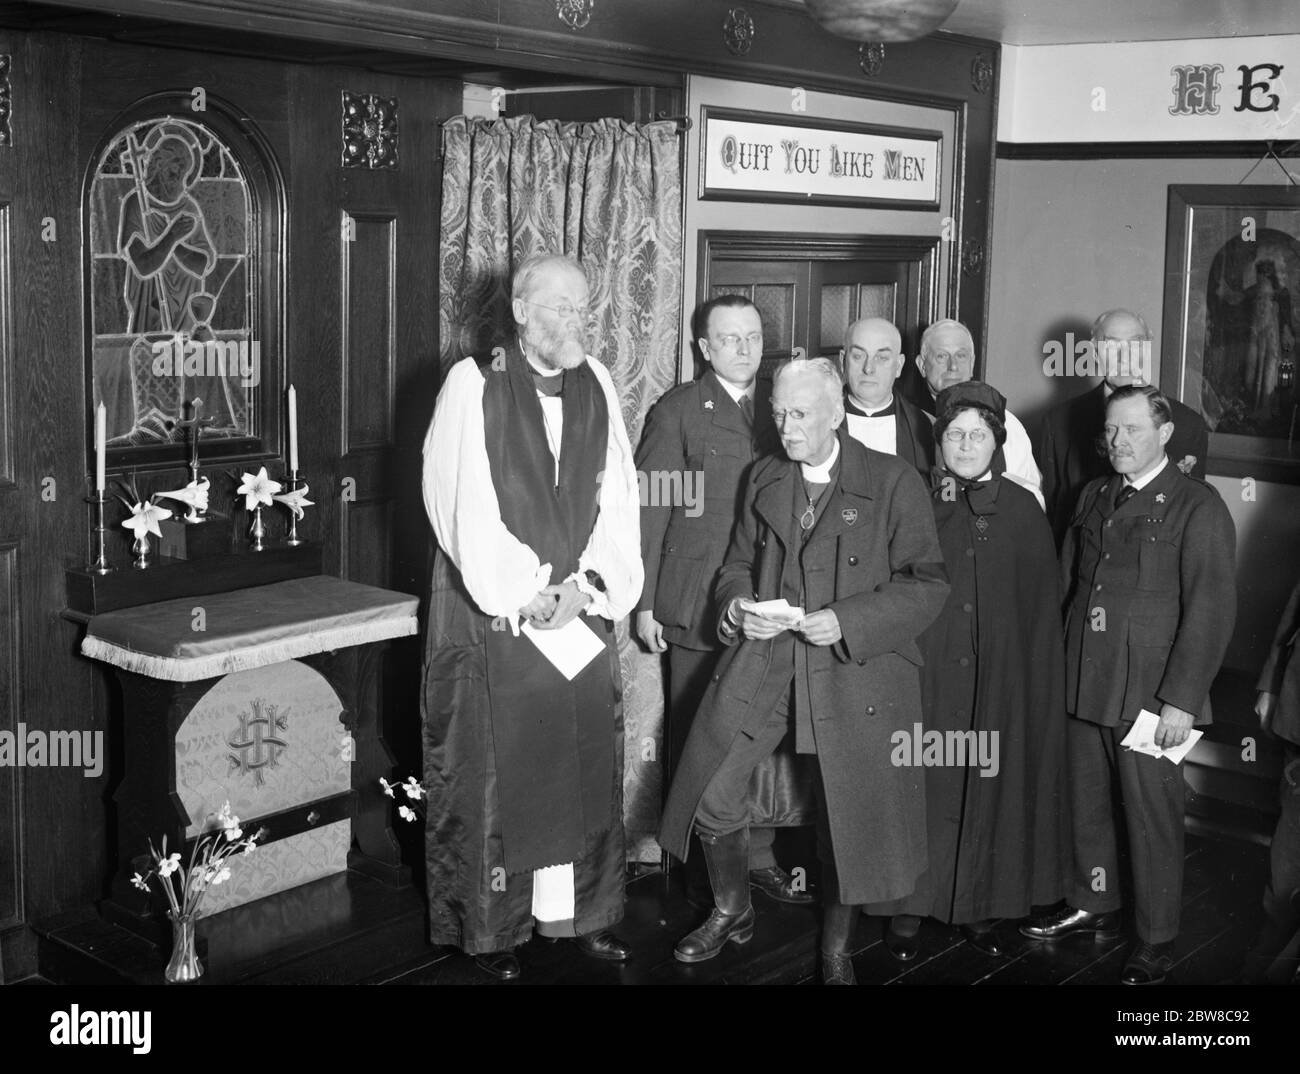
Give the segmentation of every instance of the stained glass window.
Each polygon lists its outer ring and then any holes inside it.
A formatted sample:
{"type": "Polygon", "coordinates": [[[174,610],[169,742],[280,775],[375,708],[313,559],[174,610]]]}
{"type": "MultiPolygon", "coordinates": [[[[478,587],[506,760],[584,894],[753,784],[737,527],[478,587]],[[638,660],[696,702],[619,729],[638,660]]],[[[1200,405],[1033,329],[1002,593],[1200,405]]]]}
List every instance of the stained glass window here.
{"type": "Polygon", "coordinates": [[[148,447],[183,441],[183,430],[173,427],[186,401],[200,399],[205,441],[259,436],[257,390],[265,367],[255,299],[259,257],[255,193],[237,155],[215,130],[196,119],[162,116],[131,123],[110,137],[93,170],[87,208],[89,272],[91,366],[94,403],[105,403],[109,448],[148,447]]]}

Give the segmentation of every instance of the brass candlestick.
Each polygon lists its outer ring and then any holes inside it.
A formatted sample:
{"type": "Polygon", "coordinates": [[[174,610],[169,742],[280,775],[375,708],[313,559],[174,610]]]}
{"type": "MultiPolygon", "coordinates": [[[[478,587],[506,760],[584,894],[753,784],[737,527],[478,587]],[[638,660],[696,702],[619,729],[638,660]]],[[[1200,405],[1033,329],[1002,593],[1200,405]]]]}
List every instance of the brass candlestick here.
{"type": "Polygon", "coordinates": [[[94,506],[94,525],[92,531],[95,536],[96,557],[86,568],[90,571],[102,575],[112,572],[114,569],[108,561],[106,555],[104,512],[106,497],[103,490],[97,490],[93,495],[85,497],[85,501],[94,506]]]}
{"type": "MultiPolygon", "coordinates": [[[[297,531],[298,509],[289,507],[290,521],[289,528],[286,538],[286,543],[290,546],[295,547],[300,545],[304,542],[298,535],[297,531]]],[[[289,471],[288,475],[289,491],[294,492],[299,488],[301,473],[297,468],[289,471]]]]}

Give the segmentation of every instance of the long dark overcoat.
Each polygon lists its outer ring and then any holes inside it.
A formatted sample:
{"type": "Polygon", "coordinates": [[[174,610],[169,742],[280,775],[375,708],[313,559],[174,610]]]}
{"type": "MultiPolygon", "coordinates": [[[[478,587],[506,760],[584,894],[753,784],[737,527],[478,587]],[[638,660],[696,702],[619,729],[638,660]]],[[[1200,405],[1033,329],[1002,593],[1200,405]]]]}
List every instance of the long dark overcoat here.
{"type": "Polygon", "coordinates": [[[1068,823],[1064,657],[1056,553],[1050,526],[1032,494],[1010,479],[996,478],[965,492],[939,478],[931,494],[951,590],[942,615],[922,634],[924,730],[949,735],[976,732],[984,749],[942,755],[943,764],[925,767],[930,868],[899,911],[959,923],[1026,916],[1034,905],[1050,905],[1066,895],[1072,868],[1068,823]]]}
{"type": "Polygon", "coordinates": [[[904,461],[865,448],[841,429],[838,480],[823,495],[820,519],[803,547],[792,508],[799,466],[780,455],[755,463],[717,590],[717,606],[724,610],[734,597],[777,599],[787,556],[797,556],[808,610],[834,609],[844,637],[832,646],[810,646],[787,631],[770,640],[737,640],[723,654],[696,719],[670,792],[659,837],[664,848],[684,859],[697,805],[735,738],[761,726],[790,682],[791,666],[798,666],[796,687],[809,706],[842,902],[873,903],[908,895],[926,864],[925,805],[921,771],[891,764],[891,736],[921,719],[918,636],[942,609],[948,588],[927,491],[918,473],[904,461]],[[804,647],[806,659],[794,660],[794,646],[804,647]]]}

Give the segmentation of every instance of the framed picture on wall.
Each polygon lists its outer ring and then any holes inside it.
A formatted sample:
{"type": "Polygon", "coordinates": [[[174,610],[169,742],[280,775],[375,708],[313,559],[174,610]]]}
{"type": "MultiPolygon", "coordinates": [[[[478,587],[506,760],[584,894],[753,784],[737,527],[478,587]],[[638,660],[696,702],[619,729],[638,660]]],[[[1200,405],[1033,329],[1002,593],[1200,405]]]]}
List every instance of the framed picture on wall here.
{"type": "Polygon", "coordinates": [[[1161,389],[1202,414],[1210,430],[1209,473],[1300,484],[1300,397],[1297,393],[1297,362],[1300,358],[1300,186],[1173,185],[1169,187],[1161,389]]]}

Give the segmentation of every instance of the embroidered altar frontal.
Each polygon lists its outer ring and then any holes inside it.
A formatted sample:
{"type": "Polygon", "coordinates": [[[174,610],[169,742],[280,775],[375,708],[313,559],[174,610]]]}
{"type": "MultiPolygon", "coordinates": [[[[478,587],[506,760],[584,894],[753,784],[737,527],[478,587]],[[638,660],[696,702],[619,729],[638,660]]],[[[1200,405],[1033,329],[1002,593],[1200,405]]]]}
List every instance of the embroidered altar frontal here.
{"type": "MultiPolygon", "coordinates": [[[[290,661],[225,676],[196,704],[177,731],[175,740],[176,792],[191,822],[186,831],[187,839],[200,835],[205,817],[228,801],[248,835],[275,813],[351,791],[350,738],[342,721],[343,703],[323,676],[299,661],[290,661]]],[[[349,816],[285,838],[275,839],[239,859],[229,882],[209,889],[203,907],[206,916],[346,869],[353,832],[349,816]]]]}
{"type": "Polygon", "coordinates": [[[372,686],[376,645],[417,633],[415,597],[326,576],[310,576],[225,592],[132,607],[92,617],[82,644],[82,653],[113,665],[123,684],[125,774],[117,792],[121,862],[113,879],[118,891],[148,843],[166,832],[173,846],[199,838],[209,817],[228,801],[246,835],[267,828],[254,853],[232,859],[229,880],[209,887],[202,906],[204,917],[358,866],[358,854],[368,864],[395,868],[396,848],[385,820],[389,806],[379,790],[378,775],[391,772],[387,750],[377,732],[377,694],[372,686]]]}

